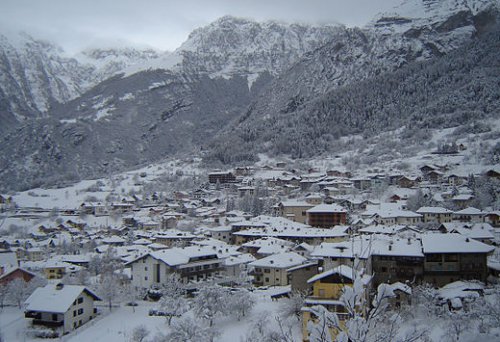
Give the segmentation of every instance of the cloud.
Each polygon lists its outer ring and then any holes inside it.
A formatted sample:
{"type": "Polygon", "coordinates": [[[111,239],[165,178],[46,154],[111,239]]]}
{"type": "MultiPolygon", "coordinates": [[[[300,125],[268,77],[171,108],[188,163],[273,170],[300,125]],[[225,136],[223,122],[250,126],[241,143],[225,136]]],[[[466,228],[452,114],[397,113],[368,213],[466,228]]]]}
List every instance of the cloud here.
{"type": "Polygon", "coordinates": [[[149,46],[164,50],[172,50],[178,47],[187,37],[192,30],[207,24],[224,15],[231,15],[260,20],[272,19],[289,22],[330,23],[340,22],[349,26],[362,26],[379,11],[385,11],[398,4],[400,0],[282,0],[122,0],[45,0],[0,0],[1,5],[0,20],[3,26],[18,30],[23,30],[38,37],[54,41],[71,54],[88,46],[105,43],[122,45],[126,42],[136,45],[149,46]]]}

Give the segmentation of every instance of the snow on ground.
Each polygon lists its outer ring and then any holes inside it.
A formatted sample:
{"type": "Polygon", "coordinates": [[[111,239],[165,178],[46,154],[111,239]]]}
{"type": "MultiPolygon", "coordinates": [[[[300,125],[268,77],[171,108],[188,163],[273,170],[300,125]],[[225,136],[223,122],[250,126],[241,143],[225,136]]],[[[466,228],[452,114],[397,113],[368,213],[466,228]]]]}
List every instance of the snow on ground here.
{"type": "MultiPolygon", "coordinates": [[[[114,309],[110,313],[106,307],[102,307],[103,314],[68,335],[64,336],[63,341],[72,342],[119,342],[131,340],[133,330],[140,325],[144,325],[150,333],[147,340],[152,338],[159,333],[166,334],[170,331],[165,317],[148,316],[149,309],[158,308],[158,303],[141,301],[137,307],[122,306],[114,309]]],[[[256,305],[247,316],[238,321],[233,317],[221,317],[215,320],[214,325],[222,334],[215,339],[219,342],[229,342],[240,341],[251,333],[253,324],[263,317],[268,317],[267,322],[273,330],[278,331],[278,324],[275,318],[279,316],[282,307],[288,299],[284,298],[276,301],[271,300],[269,291],[257,291],[253,293],[257,301],[256,305]]],[[[0,327],[2,335],[6,341],[21,341],[25,339],[25,332],[27,328],[27,321],[24,317],[23,311],[14,307],[6,307],[0,314],[0,327]]],[[[301,334],[299,321],[294,318],[290,321],[294,324],[293,334],[294,340],[300,341],[301,334]]],[[[26,337],[26,341],[51,341],[46,339],[45,340],[26,337]]]]}
{"type": "Polygon", "coordinates": [[[199,166],[200,160],[196,159],[191,161],[168,160],[162,163],[152,164],[135,170],[114,175],[109,178],[105,178],[90,180],[84,180],[68,186],[59,188],[38,188],[17,193],[12,196],[18,207],[37,207],[47,209],[51,209],[55,207],[72,209],[77,208],[84,202],[88,202],[90,197],[94,198],[93,202],[104,202],[107,195],[113,191],[119,195],[126,196],[130,191],[141,192],[143,184],[156,180],[162,176],[175,173],[181,171],[186,175],[200,174],[203,172],[199,166]],[[99,191],[92,191],[92,187],[99,188],[99,191]],[[95,186],[99,183],[104,184],[101,186],[95,186]]]}

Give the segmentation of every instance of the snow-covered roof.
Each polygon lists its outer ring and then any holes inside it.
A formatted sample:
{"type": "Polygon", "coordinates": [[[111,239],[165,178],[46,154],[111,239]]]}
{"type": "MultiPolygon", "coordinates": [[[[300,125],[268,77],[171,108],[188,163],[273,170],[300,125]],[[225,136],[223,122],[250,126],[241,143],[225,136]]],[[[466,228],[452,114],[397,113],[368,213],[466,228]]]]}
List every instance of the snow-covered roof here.
{"type": "Polygon", "coordinates": [[[324,278],[334,274],[338,274],[344,277],[352,280],[355,276],[356,271],[355,271],[350,267],[346,265],[341,265],[339,266],[334,268],[330,270],[325,271],[312,277],[307,280],[307,283],[313,283],[324,278]]]}
{"type": "Polygon", "coordinates": [[[9,252],[5,252],[3,251],[1,252],[0,253],[0,266],[9,267],[17,266],[18,265],[18,261],[16,253],[8,251],[9,252]]]}
{"type": "Polygon", "coordinates": [[[330,229],[322,228],[314,228],[307,226],[303,228],[286,227],[270,229],[272,228],[256,228],[244,230],[233,233],[233,235],[244,236],[261,236],[281,238],[332,238],[345,237],[349,235],[345,231],[350,228],[347,226],[336,226],[330,229]]]}
{"type": "Polygon", "coordinates": [[[459,211],[454,212],[455,215],[484,215],[484,213],[480,210],[476,208],[472,207],[468,207],[464,209],[459,211]]]}
{"type": "Polygon", "coordinates": [[[49,284],[44,287],[37,288],[28,298],[25,302],[27,311],[31,311],[55,313],[65,313],[76,299],[84,292],[90,296],[95,300],[100,300],[100,298],[91,291],[86,288],[87,287],[76,285],[69,285],[59,286],[59,284],[49,284]]]}
{"type": "Polygon", "coordinates": [[[422,245],[424,254],[431,253],[488,253],[493,251],[494,247],[485,244],[475,240],[459,234],[442,234],[436,233],[434,234],[431,233],[422,235],[422,245]]]}
{"type": "Polygon", "coordinates": [[[176,266],[186,264],[190,261],[191,258],[195,258],[205,256],[217,256],[217,252],[210,247],[193,246],[182,248],[175,248],[165,249],[157,251],[151,252],[148,254],[144,255],[137,259],[133,260],[128,263],[134,262],[148,255],[170,266],[176,266]]]}
{"type": "Polygon", "coordinates": [[[249,263],[255,261],[256,259],[253,255],[246,253],[235,256],[232,256],[225,259],[224,262],[226,266],[231,266],[249,263]]]}
{"type": "Polygon", "coordinates": [[[451,210],[441,207],[420,207],[416,212],[420,214],[451,214],[452,212],[451,210]]]}
{"type": "Polygon", "coordinates": [[[281,268],[289,268],[303,263],[308,260],[297,253],[291,252],[286,252],[288,253],[275,254],[255,261],[249,264],[251,266],[258,267],[281,268]]]}
{"type": "Polygon", "coordinates": [[[344,213],[348,211],[344,208],[336,204],[322,204],[315,206],[312,208],[307,210],[307,213],[336,213],[340,212],[344,213]]]}

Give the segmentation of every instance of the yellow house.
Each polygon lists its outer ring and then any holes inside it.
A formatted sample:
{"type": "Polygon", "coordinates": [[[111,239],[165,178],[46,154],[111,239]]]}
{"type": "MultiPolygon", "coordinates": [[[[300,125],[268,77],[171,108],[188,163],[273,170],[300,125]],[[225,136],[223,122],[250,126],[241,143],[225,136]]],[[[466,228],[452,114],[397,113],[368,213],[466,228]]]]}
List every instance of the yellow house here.
{"type": "MultiPolygon", "coordinates": [[[[315,317],[311,310],[312,306],[321,305],[331,312],[335,312],[340,321],[340,324],[348,318],[348,313],[341,299],[342,294],[345,286],[353,287],[353,279],[361,275],[347,265],[342,265],[316,275],[310,278],[307,282],[313,286],[313,291],[312,296],[307,297],[304,303],[305,305],[302,309],[302,329],[304,341],[309,341],[309,335],[307,327],[310,320],[315,321],[315,317]]],[[[336,329],[329,329],[332,336],[332,340],[334,340],[338,332],[336,329]]],[[[363,276],[363,281],[365,284],[369,282],[370,277],[363,276]]]]}

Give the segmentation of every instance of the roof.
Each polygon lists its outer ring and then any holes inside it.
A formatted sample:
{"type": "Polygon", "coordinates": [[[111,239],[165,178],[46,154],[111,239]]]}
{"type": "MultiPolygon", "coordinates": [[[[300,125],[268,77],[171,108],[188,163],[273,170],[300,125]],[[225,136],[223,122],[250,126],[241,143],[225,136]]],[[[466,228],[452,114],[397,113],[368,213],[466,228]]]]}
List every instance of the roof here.
{"type": "Polygon", "coordinates": [[[480,210],[476,208],[470,207],[461,210],[453,213],[456,215],[484,215],[484,213],[480,210]]]}
{"type": "Polygon", "coordinates": [[[420,207],[416,212],[420,214],[451,214],[452,212],[451,210],[441,207],[420,207]]]}
{"type": "Polygon", "coordinates": [[[320,213],[331,212],[329,213],[338,212],[346,212],[348,211],[344,208],[338,205],[334,204],[322,204],[315,206],[312,208],[307,210],[307,213],[320,213]]]}
{"type": "Polygon", "coordinates": [[[95,300],[101,300],[98,296],[84,286],[76,285],[64,285],[62,288],[58,289],[58,285],[54,284],[49,284],[44,287],[37,288],[28,298],[25,302],[27,311],[32,311],[56,313],[65,313],[76,299],[84,292],[90,296],[95,300]]]}
{"type": "Polygon", "coordinates": [[[339,266],[316,275],[307,280],[307,283],[313,283],[317,281],[327,277],[334,274],[338,274],[344,277],[352,280],[356,271],[355,271],[350,267],[346,265],[341,265],[339,266]]]}
{"type": "Polygon", "coordinates": [[[422,235],[422,245],[424,254],[431,253],[491,253],[495,248],[493,247],[475,240],[459,234],[442,234],[436,233],[434,234],[428,234],[422,235]]]}
{"type": "Polygon", "coordinates": [[[288,268],[296,266],[303,263],[308,260],[297,253],[291,252],[283,253],[271,255],[267,257],[257,260],[249,264],[251,266],[258,267],[281,268],[288,268]]]}
{"type": "Polygon", "coordinates": [[[136,259],[129,262],[129,264],[149,255],[153,258],[157,260],[161,261],[170,266],[177,266],[185,264],[189,262],[191,258],[213,255],[217,256],[217,253],[211,247],[189,246],[191,247],[179,248],[175,248],[165,249],[157,251],[151,252],[136,259]]]}

